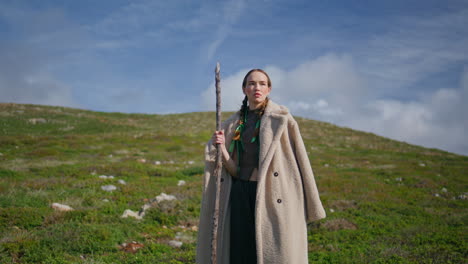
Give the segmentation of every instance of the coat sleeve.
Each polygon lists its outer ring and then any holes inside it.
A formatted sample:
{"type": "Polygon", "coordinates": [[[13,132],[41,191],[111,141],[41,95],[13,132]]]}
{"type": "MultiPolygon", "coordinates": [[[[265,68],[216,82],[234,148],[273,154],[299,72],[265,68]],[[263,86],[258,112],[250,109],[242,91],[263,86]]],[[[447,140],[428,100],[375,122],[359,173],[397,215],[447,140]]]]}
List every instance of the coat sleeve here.
{"type": "Polygon", "coordinates": [[[307,223],[321,219],[326,217],[326,214],[321,202],[315,180],[314,175],[303,140],[300,133],[298,125],[294,120],[292,131],[292,140],[296,161],[300,171],[303,185],[306,214],[306,219],[307,223]]]}
{"type": "Polygon", "coordinates": [[[211,139],[207,142],[205,146],[205,167],[204,171],[205,175],[204,179],[203,192],[204,193],[208,184],[207,179],[212,176],[211,175],[214,171],[216,160],[216,146],[213,144],[211,139]]]}

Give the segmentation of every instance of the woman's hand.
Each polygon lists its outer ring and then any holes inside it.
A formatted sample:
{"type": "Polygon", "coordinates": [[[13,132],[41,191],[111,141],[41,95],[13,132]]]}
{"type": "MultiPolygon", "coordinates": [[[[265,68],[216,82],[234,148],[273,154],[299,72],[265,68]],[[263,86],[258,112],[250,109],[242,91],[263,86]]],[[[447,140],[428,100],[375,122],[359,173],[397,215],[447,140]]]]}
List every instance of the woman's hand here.
{"type": "Polygon", "coordinates": [[[226,167],[227,171],[234,177],[236,177],[237,172],[237,168],[235,163],[234,162],[231,158],[226,148],[225,143],[225,139],[224,130],[219,130],[221,131],[216,131],[214,132],[212,138],[213,145],[220,144],[221,152],[222,152],[223,162],[226,167]]]}
{"type": "Polygon", "coordinates": [[[219,130],[221,131],[215,131],[212,138],[212,142],[215,144],[221,144],[221,146],[224,146],[225,141],[224,130],[219,130]]]}

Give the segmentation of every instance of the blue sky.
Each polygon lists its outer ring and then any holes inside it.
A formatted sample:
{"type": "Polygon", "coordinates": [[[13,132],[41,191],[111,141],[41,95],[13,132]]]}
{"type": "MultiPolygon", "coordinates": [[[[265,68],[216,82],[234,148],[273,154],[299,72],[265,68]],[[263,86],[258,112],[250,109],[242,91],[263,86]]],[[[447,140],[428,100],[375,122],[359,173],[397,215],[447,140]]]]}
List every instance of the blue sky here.
{"type": "Polygon", "coordinates": [[[269,72],[273,82],[272,99],[287,106],[296,115],[349,127],[424,146],[438,148],[467,155],[468,105],[468,1],[413,1],[294,1],[263,0],[197,1],[115,0],[111,1],[69,0],[16,1],[1,0],[0,5],[0,102],[13,102],[68,106],[93,110],[134,113],[173,113],[214,110],[213,71],[217,60],[221,63],[224,110],[236,110],[242,101],[241,80],[250,68],[263,68],[269,72]]]}

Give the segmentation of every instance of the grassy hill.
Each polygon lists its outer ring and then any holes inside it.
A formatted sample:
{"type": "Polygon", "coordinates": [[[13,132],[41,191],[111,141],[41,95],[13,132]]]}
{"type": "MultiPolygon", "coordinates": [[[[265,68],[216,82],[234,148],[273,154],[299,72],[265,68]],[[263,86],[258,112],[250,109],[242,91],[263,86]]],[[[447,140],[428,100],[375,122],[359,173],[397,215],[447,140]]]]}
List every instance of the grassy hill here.
{"type": "MultiPolygon", "coordinates": [[[[0,263],[194,263],[195,245],[200,206],[203,165],[203,147],[214,129],[214,113],[197,113],[161,115],[106,113],[59,107],[11,104],[0,104],[0,263]],[[153,203],[142,220],[120,217],[127,208],[136,211],[162,193],[176,196],[176,200],[153,203]],[[51,203],[60,203],[73,207],[73,211],[63,212],[52,209],[51,203]],[[101,190],[102,185],[114,185],[118,188],[111,192],[101,190]],[[181,247],[170,246],[171,239],[183,242],[181,247]],[[100,175],[115,176],[104,180],[100,175]],[[186,185],[178,186],[180,180],[186,181],[186,185]],[[119,184],[117,180],[124,180],[126,184],[119,184]]],[[[328,217],[309,226],[309,259],[315,263],[468,263],[467,233],[468,157],[433,149],[429,149],[326,123],[301,118],[297,118],[311,161],[321,195],[328,217]]]]}

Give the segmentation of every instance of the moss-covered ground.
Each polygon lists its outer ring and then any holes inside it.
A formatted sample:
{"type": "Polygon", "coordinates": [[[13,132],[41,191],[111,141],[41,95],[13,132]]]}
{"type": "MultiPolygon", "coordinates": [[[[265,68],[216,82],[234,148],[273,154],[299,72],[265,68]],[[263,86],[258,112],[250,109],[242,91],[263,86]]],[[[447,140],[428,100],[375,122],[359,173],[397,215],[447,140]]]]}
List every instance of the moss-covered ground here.
{"type": "MultiPolygon", "coordinates": [[[[195,258],[196,237],[201,198],[204,144],[209,138],[215,125],[215,113],[196,113],[161,115],[106,113],[59,107],[12,104],[0,104],[0,263],[193,263],[195,258]],[[120,217],[126,209],[137,211],[147,202],[163,192],[178,197],[175,201],[162,202],[148,211],[142,220],[120,217]],[[144,246],[133,253],[122,250],[122,244],[134,241],[144,246]],[[55,202],[71,206],[75,211],[59,212],[50,207],[55,202]],[[101,186],[110,184],[117,186],[117,190],[111,192],[103,191],[101,186]],[[174,248],[167,243],[171,240],[183,241],[182,247],[174,248]],[[112,175],[115,179],[100,179],[99,175],[112,175]],[[178,187],[179,180],[184,180],[186,184],[178,187]],[[118,179],[124,180],[126,184],[118,184],[118,179]]],[[[468,157],[433,149],[429,149],[326,123],[301,118],[297,118],[314,171],[323,203],[329,216],[308,226],[309,258],[311,263],[468,263],[467,233],[468,157]]]]}

